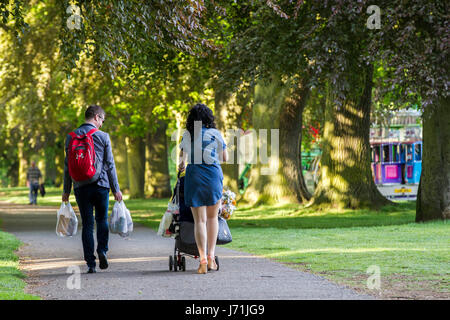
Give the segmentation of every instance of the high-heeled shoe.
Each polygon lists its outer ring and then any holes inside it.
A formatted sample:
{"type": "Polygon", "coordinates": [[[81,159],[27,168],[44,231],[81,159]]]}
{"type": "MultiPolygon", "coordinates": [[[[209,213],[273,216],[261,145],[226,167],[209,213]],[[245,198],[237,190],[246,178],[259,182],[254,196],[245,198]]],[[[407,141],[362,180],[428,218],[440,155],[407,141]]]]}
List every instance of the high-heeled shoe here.
{"type": "Polygon", "coordinates": [[[200,274],[206,274],[207,272],[207,263],[206,259],[202,259],[200,262],[199,269],[198,267],[197,273],[200,274]]]}
{"type": "Polygon", "coordinates": [[[217,271],[218,269],[217,265],[214,258],[211,256],[206,257],[208,258],[208,271],[213,270],[213,271],[217,271]]]}

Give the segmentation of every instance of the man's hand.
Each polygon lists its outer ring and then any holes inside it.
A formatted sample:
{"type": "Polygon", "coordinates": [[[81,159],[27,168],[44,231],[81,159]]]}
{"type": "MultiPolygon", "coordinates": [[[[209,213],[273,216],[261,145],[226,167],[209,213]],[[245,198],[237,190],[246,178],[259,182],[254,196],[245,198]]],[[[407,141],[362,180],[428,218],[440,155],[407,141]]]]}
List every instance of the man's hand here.
{"type": "Polygon", "coordinates": [[[70,193],[63,193],[62,197],[62,201],[64,202],[68,202],[69,200],[70,193]]]}
{"type": "Polygon", "coordinates": [[[114,193],[114,197],[116,201],[121,202],[122,200],[122,194],[119,190],[118,192],[114,193]]]}

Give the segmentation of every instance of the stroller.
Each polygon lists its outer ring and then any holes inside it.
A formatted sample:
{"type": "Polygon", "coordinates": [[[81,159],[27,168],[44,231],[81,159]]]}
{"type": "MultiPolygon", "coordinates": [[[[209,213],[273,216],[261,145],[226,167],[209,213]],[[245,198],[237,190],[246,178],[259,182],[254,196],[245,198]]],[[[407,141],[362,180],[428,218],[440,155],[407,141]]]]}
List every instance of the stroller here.
{"type": "MultiPolygon", "coordinates": [[[[168,229],[171,233],[175,235],[175,241],[174,254],[169,257],[169,270],[175,272],[179,270],[184,271],[186,270],[186,256],[192,257],[195,259],[199,258],[199,254],[195,239],[194,230],[194,221],[191,209],[185,205],[184,198],[184,184],[185,176],[184,178],[185,171],[181,172],[178,172],[176,185],[173,192],[172,201],[175,200],[179,207],[179,213],[172,215],[173,219],[168,229]]],[[[217,266],[217,270],[219,270],[219,260],[217,256],[215,256],[215,261],[217,266]]]]}

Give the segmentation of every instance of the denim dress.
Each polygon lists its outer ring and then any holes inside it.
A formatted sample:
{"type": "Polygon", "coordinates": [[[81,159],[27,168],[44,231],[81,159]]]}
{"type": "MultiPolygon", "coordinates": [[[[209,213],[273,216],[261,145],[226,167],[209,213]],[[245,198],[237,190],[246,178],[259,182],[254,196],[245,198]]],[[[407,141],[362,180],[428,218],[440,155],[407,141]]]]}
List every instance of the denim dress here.
{"type": "Polygon", "coordinates": [[[220,164],[219,155],[225,150],[226,145],[220,132],[216,129],[202,127],[202,131],[200,135],[191,139],[189,132],[186,129],[179,148],[188,154],[188,163],[186,167],[184,190],[184,199],[186,207],[195,207],[215,205],[222,197],[223,187],[223,173],[220,164]]]}

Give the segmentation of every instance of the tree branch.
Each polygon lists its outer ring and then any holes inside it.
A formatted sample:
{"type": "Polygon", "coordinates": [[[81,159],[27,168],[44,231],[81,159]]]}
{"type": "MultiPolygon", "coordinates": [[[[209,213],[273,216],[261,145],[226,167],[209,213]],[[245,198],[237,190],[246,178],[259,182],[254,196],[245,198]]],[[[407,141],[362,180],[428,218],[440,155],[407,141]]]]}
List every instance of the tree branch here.
{"type": "Polygon", "coordinates": [[[11,28],[5,24],[4,23],[0,23],[0,28],[4,29],[6,32],[10,32],[11,30],[11,28]]]}

